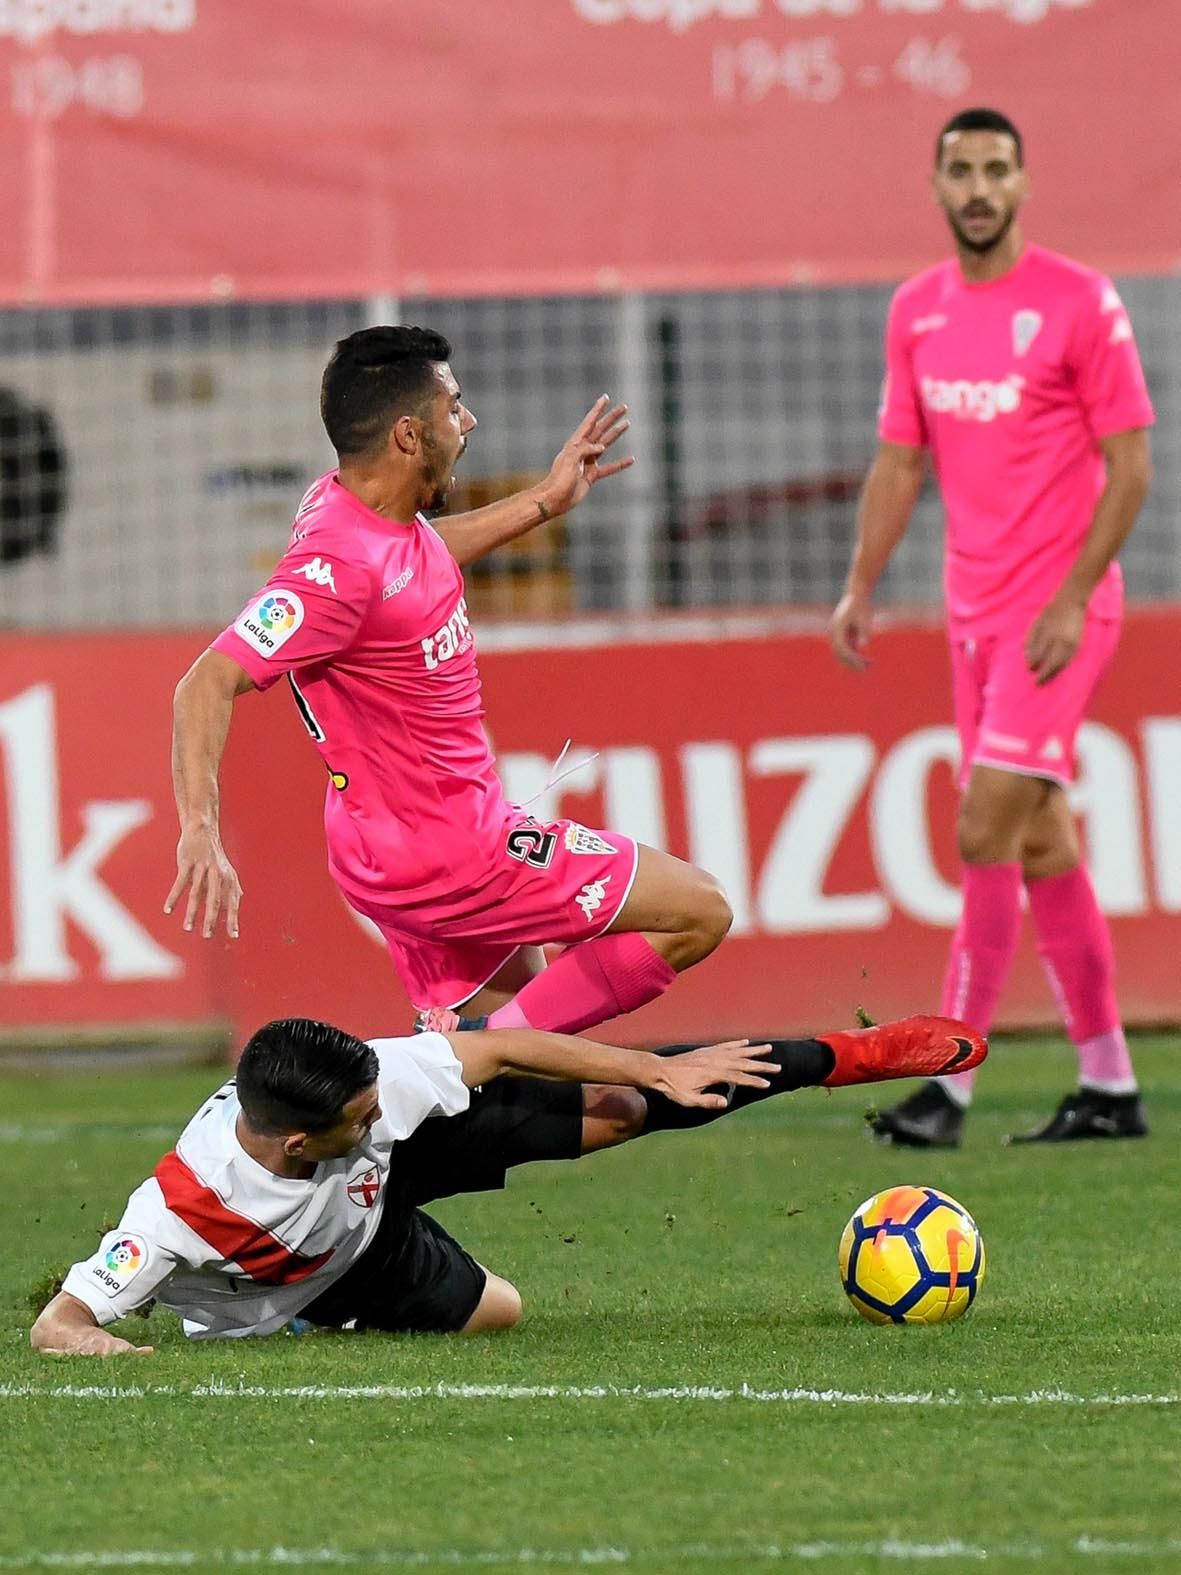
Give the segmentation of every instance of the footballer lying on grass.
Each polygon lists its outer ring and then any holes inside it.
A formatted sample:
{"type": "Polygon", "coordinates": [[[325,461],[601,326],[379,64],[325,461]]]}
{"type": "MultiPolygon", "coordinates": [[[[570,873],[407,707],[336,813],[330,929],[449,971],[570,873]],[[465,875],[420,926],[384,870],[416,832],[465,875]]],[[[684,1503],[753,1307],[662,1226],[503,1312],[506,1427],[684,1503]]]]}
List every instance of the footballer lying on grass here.
{"type": "Polygon", "coordinates": [[[574,1158],[658,1130],[697,1126],[777,1092],[946,1073],[975,1066],[987,1055],[985,1039],[954,1019],[918,1018],[809,1039],[636,1051],[526,1029],[424,1034],[369,1043],[307,1018],[273,1021],[250,1038],[232,1078],[207,1100],[90,1258],[74,1265],[31,1329],[32,1346],[48,1354],[108,1355],[151,1351],[109,1333],[104,1326],[155,1300],[177,1313],[191,1338],[267,1336],[298,1317],[316,1325],[357,1330],[479,1332],[510,1328],[521,1314],[517,1289],[478,1263],[420,1208],[435,1198],[503,1187],[507,1168],[532,1160],[574,1158]]]}

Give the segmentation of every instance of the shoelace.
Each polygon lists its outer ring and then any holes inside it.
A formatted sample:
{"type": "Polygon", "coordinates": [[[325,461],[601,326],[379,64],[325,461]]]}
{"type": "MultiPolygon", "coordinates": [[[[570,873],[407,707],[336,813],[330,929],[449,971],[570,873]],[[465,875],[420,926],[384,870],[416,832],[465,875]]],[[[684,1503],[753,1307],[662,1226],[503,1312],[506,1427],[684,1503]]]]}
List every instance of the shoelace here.
{"type": "Polygon", "coordinates": [[[551,766],[544,785],[528,799],[519,806],[526,811],[547,793],[563,781],[590,764],[599,757],[599,750],[576,761],[564,771],[558,771],[571,747],[572,740],[568,737],[559,754],[551,766]]]}

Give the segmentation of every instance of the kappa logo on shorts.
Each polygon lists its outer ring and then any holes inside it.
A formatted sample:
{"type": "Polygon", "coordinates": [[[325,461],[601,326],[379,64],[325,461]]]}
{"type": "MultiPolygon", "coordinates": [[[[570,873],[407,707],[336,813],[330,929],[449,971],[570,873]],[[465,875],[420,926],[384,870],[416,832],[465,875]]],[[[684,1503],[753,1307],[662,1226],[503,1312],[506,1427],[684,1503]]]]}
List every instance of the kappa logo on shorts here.
{"type": "Polygon", "coordinates": [[[1058,761],[1064,758],[1064,750],[1061,741],[1057,736],[1051,736],[1046,743],[1041,751],[1042,759],[1058,761]]]}
{"type": "Polygon", "coordinates": [[[380,1193],[381,1181],[380,1172],[376,1166],[371,1166],[359,1176],[348,1183],[346,1190],[349,1200],[364,1210],[373,1207],[380,1193]]]}
{"type": "Polygon", "coordinates": [[[611,876],[607,875],[598,880],[586,884],[574,900],[581,909],[586,919],[590,920],[598,910],[606,896],[606,886],[611,882],[611,876]]]}
{"type": "Polygon", "coordinates": [[[984,730],[981,735],[981,739],[984,744],[1003,751],[1022,754],[1027,753],[1030,747],[1028,740],[1012,735],[1008,735],[989,730],[984,730]]]}
{"type": "Polygon", "coordinates": [[[578,823],[570,823],[564,833],[564,845],[567,851],[576,854],[590,854],[613,855],[618,853],[618,849],[606,841],[596,832],[578,823]]]}

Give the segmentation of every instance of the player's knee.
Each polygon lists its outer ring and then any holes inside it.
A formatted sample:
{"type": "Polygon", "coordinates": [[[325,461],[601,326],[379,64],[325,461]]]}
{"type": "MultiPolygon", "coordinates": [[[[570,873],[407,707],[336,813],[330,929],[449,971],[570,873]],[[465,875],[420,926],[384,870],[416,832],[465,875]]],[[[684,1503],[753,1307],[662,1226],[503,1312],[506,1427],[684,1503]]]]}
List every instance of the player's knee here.
{"type": "Polygon", "coordinates": [[[475,1310],[461,1331],[466,1334],[504,1331],[512,1328],[519,1322],[523,1309],[522,1299],[516,1287],[499,1276],[488,1273],[485,1287],[475,1310]]]}
{"type": "Polygon", "coordinates": [[[641,1133],[647,1120],[648,1106],[643,1094],[638,1089],[611,1085],[586,1085],[583,1092],[582,1153],[587,1154],[627,1142],[641,1133]]]}
{"type": "Polygon", "coordinates": [[[722,887],[715,877],[699,870],[695,893],[693,932],[700,956],[706,956],[716,948],[727,934],[733,922],[733,911],[722,887]]]}
{"type": "Polygon", "coordinates": [[[957,823],[957,841],[961,859],[967,864],[982,864],[1011,861],[1018,856],[1019,846],[1015,846],[1012,834],[997,824],[996,819],[985,810],[965,800],[961,805],[957,823]]]}

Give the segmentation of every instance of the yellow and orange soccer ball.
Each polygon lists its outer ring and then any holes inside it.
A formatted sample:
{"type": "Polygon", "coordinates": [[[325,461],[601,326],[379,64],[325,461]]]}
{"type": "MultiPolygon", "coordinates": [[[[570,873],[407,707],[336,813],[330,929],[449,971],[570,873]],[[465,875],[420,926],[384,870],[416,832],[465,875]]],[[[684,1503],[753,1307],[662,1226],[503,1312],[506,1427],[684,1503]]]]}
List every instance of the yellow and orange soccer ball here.
{"type": "Polygon", "coordinates": [[[873,1195],[854,1212],[841,1236],[838,1259],[843,1288],[857,1312],[875,1324],[934,1324],[958,1319],[973,1303],[985,1278],[986,1260],[983,1240],[972,1216],[950,1196],[928,1186],[896,1186],[873,1195]]]}

